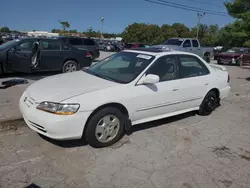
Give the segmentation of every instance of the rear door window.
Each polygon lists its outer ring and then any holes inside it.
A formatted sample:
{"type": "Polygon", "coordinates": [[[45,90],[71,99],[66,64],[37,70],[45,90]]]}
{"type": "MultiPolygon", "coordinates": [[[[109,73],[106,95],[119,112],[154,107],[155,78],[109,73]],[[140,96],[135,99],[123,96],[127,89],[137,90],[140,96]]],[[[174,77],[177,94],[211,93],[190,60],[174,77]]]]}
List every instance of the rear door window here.
{"type": "Polygon", "coordinates": [[[70,38],[69,41],[70,44],[76,46],[83,45],[83,42],[81,38],[70,38]]]}
{"type": "Polygon", "coordinates": [[[192,43],[193,47],[199,47],[199,44],[197,40],[192,40],[192,43]]]}
{"type": "Polygon", "coordinates": [[[189,40],[185,40],[184,45],[183,43],[183,47],[191,47],[191,41],[189,40]]]}
{"type": "Polygon", "coordinates": [[[95,45],[95,42],[91,39],[83,39],[84,46],[85,45],[91,45],[91,46],[95,45]]]}
{"type": "Polygon", "coordinates": [[[54,51],[60,50],[60,43],[58,41],[54,41],[50,40],[52,41],[42,41],[42,45],[41,46],[42,50],[51,51],[56,50],[54,51]]]}
{"type": "Polygon", "coordinates": [[[208,69],[201,60],[200,61],[197,57],[189,55],[178,55],[180,64],[179,65],[179,74],[180,78],[187,78],[192,77],[201,76],[209,74],[209,70],[208,69]]]}

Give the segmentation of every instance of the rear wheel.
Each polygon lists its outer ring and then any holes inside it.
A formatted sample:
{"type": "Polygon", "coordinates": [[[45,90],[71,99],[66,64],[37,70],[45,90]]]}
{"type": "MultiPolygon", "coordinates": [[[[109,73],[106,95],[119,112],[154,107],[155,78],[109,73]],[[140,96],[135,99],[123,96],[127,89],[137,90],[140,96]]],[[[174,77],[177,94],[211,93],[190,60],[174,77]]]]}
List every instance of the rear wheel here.
{"type": "Polygon", "coordinates": [[[119,109],[112,107],[108,107],[102,109],[98,111],[92,116],[88,122],[86,129],[84,133],[84,136],[89,145],[96,148],[106,147],[111,145],[118,141],[122,136],[124,133],[124,126],[126,121],[126,117],[119,109]]]}
{"type": "Polygon", "coordinates": [[[210,54],[205,54],[203,58],[207,63],[210,63],[211,61],[210,54]]]}
{"type": "Polygon", "coordinates": [[[213,112],[216,107],[218,107],[219,100],[217,95],[216,95],[215,91],[211,91],[209,92],[208,92],[203,101],[198,112],[199,115],[203,115],[204,116],[209,115],[213,112]]]}
{"type": "Polygon", "coordinates": [[[78,66],[76,62],[72,60],[69,60],[65,62],[63,66],[62,71],[63,73],[74,72],[78,70],[78,66]]]}

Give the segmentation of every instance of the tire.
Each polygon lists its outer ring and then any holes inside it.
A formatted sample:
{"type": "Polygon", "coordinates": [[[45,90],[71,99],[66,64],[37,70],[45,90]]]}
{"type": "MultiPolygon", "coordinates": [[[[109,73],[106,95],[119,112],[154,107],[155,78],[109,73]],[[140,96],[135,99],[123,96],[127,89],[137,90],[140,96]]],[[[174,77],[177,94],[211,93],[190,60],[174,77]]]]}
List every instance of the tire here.
{"type": "Polygon", "coordinates": [[[210,64],[211,60],[210,56],[204,56],[203,60],[204,59],[208,64],[209,62],[210,64]]]}
{"type": "Polygon", "coordinates": [[[216,91],[212,91],[208,92],[203,101],[198,112],[199,115],[205,116],[209,115],[213,112],[216,107],[218,107],[219,101],[219,100],[215,92],[216,91]]]}
{"type": "Polygon", "coordinates": [[[100,110],[95,113],[89,120],[86,126],[86,128],[84,132],[84,137],[90,146],[97,148],[107,147],[115,143],[116,142],[124,135],[125,129],[126,116],[118,109],[113,107],[108,107],[100,110]],[[111,122],[114,121],[114,123],[111,122]]]}
{"type": "Polygon", "coordinates": [[[76,62],[72,60],[69,60],[65,62],[62,68],[62,72],[65,73],[74,72],[78,70],[78,66],[77,62],[76,62]]]}
{"type": "Polygon", "coordinates": [[[217,59],[217,64],[222,65],[223,63],[219,60],[221,59],[217,59]]]}

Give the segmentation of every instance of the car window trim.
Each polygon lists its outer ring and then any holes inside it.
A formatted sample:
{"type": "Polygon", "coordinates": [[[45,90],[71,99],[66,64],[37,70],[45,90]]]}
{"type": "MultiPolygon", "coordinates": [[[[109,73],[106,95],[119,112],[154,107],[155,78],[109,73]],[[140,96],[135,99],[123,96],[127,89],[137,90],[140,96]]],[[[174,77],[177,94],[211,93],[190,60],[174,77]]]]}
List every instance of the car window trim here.
{"type": "Polygon", "coordinates": [[[185,79],[197,77],[206,76],[210,74],[211,73],[207,66],[197,57],[193,55],[187,54],[177,54],[176,57],[177,55],[178,65],[178,70],[179,76],[178,74],[178,79],[185,79]],[[192,57],[198,60],[197,62],[204,68],[206,69],[208,73],[203,75],[193,76],[181,78],[180,76],[180,72],[179,69],[180,71],[181,62],[180,58],[181,56],[188,57],[192,57]]]}

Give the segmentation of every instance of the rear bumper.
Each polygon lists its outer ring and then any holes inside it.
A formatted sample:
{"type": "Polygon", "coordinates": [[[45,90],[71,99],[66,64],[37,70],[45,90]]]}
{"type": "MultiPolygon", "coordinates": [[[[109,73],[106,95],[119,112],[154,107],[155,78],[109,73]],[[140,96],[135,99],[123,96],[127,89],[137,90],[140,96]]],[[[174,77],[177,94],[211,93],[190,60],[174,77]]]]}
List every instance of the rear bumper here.
{"type": "Polygon", "coordinates": [[[84,61],[82,61],[80,65],[82,67],[79,67],[80,69],[84,67],[90,67],[92,63],[92,59],[87,57],[87,58],[84,59],[84,61]]]}

